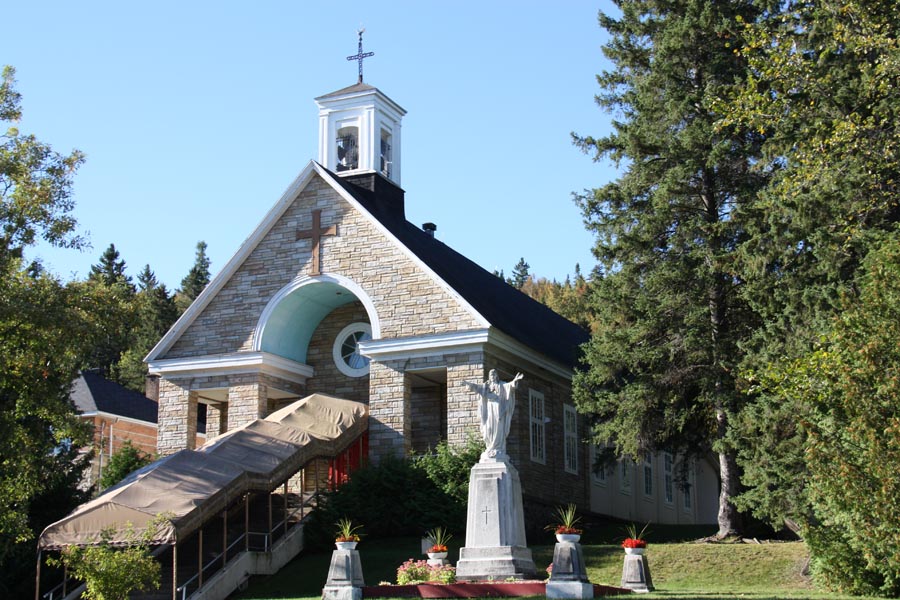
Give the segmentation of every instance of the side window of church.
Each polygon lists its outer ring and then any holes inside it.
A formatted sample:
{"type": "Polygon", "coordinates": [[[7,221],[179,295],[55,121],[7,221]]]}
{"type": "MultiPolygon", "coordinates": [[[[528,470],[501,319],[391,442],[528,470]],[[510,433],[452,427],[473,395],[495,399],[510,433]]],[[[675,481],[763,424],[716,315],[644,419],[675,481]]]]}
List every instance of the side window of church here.
{"type": "Polygon", "coordinates": [[[664,455],[664,499],[667,504],[674,504],[673,460],[673,454],[666,452],[664,455]]]}
{"type": "Polygon", "coordinates": [[[693,470],[692,464],[688,471],[687,478],[682,496],[683,500],[683,507],[685,511],[691,511],[692,507],[693,479],[693,470]]]}
{"type": "Polygon", "coordinates": [[[620,491],[625,494],[631,494],[631,475],[632,465],[631,460],[627,458],[623,458],[620,462],[620,491]]]}
{"type": "Polygon", "coordinates": [[[577,413],[574,406],[564,405],[564,456],[565,470],[570,473],[578,474],[578,449],[577,426],[577,413]]]}
{"type": "Polygon", "coordinates": [[[653,475],[652,456],[648,454],[645,458],[643,466],[644,482],[644,496],[653,496],[653,475]]]}
{"type": "Polygon", "coordinates": [[[605,466],[601,466],[598,470],[596,464],[597,456],[604,449],[600,446],[594,444],[591,448],[591,478],[593,482],[598,485],[605,486],[607,482],[607,472],[605,466]]]}
{"type": "Polygon", "coordinates": [[[534,390],[529,390],[530,420],[530,450],[531,460],[546,465],[545,431],[544,394],[534,390]]]}

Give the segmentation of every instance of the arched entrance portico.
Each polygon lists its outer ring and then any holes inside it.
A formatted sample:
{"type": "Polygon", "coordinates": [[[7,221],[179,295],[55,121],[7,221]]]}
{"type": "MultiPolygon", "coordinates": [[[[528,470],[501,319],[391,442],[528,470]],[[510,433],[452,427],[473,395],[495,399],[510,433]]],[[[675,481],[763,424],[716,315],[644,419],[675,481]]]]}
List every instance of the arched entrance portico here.
{"type": "Polygon", "coordinates": [[[350,279],[336,274],[325,274],[317,276],[306,276],[298,277],[275,294],[262,312],[254,334],[254,350],[271,353],[306,365],[309,345],[316,330],[326,316],[341,307],[354,302],[360,302],[365,310],[371,330],[371,338],[378,339],[381,335],[380,322],[373,302],[363,289],[350,279]]]}

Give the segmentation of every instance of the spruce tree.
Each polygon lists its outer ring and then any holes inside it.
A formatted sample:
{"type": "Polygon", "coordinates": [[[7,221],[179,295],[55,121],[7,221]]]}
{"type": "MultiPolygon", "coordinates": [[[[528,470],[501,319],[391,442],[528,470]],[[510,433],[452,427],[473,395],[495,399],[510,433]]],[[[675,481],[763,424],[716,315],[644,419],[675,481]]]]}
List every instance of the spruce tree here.
{"type": "Polygon", "coordinates": [[[733,251],[742,238],[741,206],[752,198],[765,180],[749,168],[758,155],[761,137],[736,126],[719,129],[712,103],[746,73],[746,62],[734,49],[740,40],[743,22],[755,21],[761,9],[749,0],[731,2],[618,0],[621,17],[600,14],[600,24],[611,36],[603,51],[614,67],[598,76],[598,105],[616,115],[613,132],[606,137],[574,136],[575,143],[597,160],[611,159],[624,170],[617,180],[578,198],[589,228],[597,234],[595,251],[601,270],[592,280],[596,327],[586,350],[587,369],[575,376],[575,396],[579,409],[595,418],[594,440],[614,445],[616,455],[639,456],[662,449],[682,455],[684,469],[689,458],[716,453],[721,483],[718,520],[720,538],[741,532],[742,521],[731,499],[740,491],[736,452],[727,435],[744,399],[734,375],[741,356],[741,341],[754,326],[754,318],[738,294],[741,282],[730,271],[733,251]]]}
{"type": "Polygon", "coordinates": [[[525,260],[523,256],[514,267],[511,278],[508,281],[509,284],[518,289],[521,290],[530,276],[530,265],[525,260]]]}
{"type": "Polygon", "coordinates": [[[147,369],[143,359],[174,323],[179,315],[174,296],[170,294],[164,283],[160,284],[149,265],[146,265],[138,276],[139,291],[134,298],[135,325],[128,348],[123,353],[114,371],[115,380],[129,388],[143,393],[147,369]]]}
{"type": "Polygon", "coordinates": [[[120,258],[120,254],[112,242],[103,253],[98,264],[92,265],[89,277],[90,280],[98,282],[108,286],[119,285],[123,286],[123,289],[132,293],[136,290],[133,285],[131,277],[126,274],[126,264],[124,260],[120,258]]]}
{"type": "MultiPolygon", "coordinates": [[[[900,214],[898,202],[900,175],[900,95],[900,5],[890,0],[824,0],[817,2],[787,2],[780,12],[746,24],[746,41],[738,49],[751,67],[742,85],[721,101],[724,125],[739,124],[761,132],[767,137],[757,169],[772,173],[771,182],[744,214],[746,238],[738,250],[736,268],[744,284],[742,294],[763,323],[745,345],[746,355],[740,371],[755,395],[734,432],[742,447],[739,457],[746,489],[738,501],[757,516],[776,523],[789,518],[810,538],[815,562],[830,561],[835,570],[828,578],[853,588],[867,572],[847,548],[860,545],[874,527],[848,528],[849,515],[821,514],[841,501],[855,511],[868,506],[872,496],[852,498],[854,473],[835,478],[833,490],[824,494],[815,472],[842,465],[836,457],[847,450],[846,440],[824,437],[809,439],[823,405],[828,406],[828,417],[838,426],[859,407],[840,406],[842,390],[809,366],[826,357],[824,341],[834,339],[864,286],[859,270],[874,250],[893,237],[900,214]],[[829,518],[836,524],[825,537],[820,523],[829,518]],[[810,464],[809,457],[830,455],[824,464],[810,464]],[[789,386],[782,379],[784,372],[797,376],[789,386]]],[[[847,354],[867,351],[865,340],[857,340],[858,348],[828,347],[829,360],[848,360],[847,354]]],[[[893,389],[889,368],[869,372],[873,388],[893,389]]],[[[896,538],[879,544],[883,547],[900,544],[896,538]]],[[[879,336],[871,336],[871,349],[875,349],[879,336]]],[[[861,446],[855,454],[863,456],[867,449],[861,446]]]]}
{"type": "Polygon", "coordinates": [[[184,312],[191,303],[196,299],[209,283],[211,278],[210,271],[210,261],[206,254],[207,245],[205,241],[198,241],[196,248],[195,262],[188,273],[181,282],[181,288],[177,291],[176,300],[180,312],[184,312]]]}

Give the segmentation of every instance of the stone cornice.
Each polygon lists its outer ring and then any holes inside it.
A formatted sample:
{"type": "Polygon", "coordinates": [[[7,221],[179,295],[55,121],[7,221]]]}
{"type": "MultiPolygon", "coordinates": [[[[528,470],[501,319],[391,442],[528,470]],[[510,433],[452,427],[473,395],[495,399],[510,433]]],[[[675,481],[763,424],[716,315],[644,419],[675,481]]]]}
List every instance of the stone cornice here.
{"type": "Polygon", "coordinates": [[[381,361],[390,360],[398,360],[485,350],[488,345],[506,351],[554,374],[569,380],[574,376],[572,370],[550,359],[494,328],[483,329],[422,336],[364,341],[359,344],[361,354],[373,360],[381,361]]]}
{"type": "Polygon", "coordinates": [[[306,380],[314,375],[314,369],[308,365],[300,363],[266,352],[239,352],[235,353],[184,358],[149,361],[149,373],[170,378],[184,378],[201,376],[260,373],[277,377],[296,383],[305,384],[306,380]]]}

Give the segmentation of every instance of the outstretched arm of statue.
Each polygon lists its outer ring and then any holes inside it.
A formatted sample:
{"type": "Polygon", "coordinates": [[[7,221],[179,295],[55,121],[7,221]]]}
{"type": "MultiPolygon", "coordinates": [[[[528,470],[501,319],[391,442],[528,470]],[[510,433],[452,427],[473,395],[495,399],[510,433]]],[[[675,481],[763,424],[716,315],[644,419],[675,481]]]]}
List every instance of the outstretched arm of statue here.
{"type": "Polygon", "coordinates": [[[481,393],[482,389],[482,384],[478,384],[467,381],[461,381],[460,384],[464,386],[477,393],[481,393]]]}
{"type": "Polygon", "coordinates": [[[516,375],[510,383],[515,387],[522,378],[523,380],[523,374],[521,373],[517,373],[516,375]]]}

